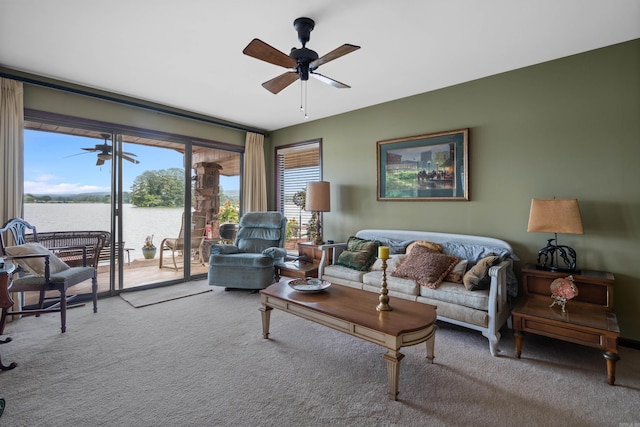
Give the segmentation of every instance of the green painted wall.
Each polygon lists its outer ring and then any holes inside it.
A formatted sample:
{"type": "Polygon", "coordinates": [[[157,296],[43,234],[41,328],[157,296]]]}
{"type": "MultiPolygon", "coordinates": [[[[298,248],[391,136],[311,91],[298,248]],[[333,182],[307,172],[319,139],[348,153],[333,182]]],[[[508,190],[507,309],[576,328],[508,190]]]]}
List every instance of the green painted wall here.
{"type": "Polygon", "coordinates": [[[583,216],[585,235],[559,235],[560,242],[576,248],[580,268],[612,271],[616,277],[614,302],[623,338],[640,340],[640,193],[640,39],[605,48],[312,122],[275,131],[269,137],[268,158],[272,159],[274,146],[317,138],[323,139],[323,177],[332,184],[332,211],[324,215],[324,238],[342,241],[361,228],[391,228],[439,231],[492,236],[508,240],[523,263],[535,261],[538,251],[551,235],[526,232],[531,198],[578,198],[583,216]],[[470,128],[470,202],[384,202],[376,200],[376,141],[455,129],[470,128]]]}
{"type": "MultiPolygon", "coordinates": [[[[116,103],[96,98],[25,83],[24,88],[24,104],[25,108],[38,110],[129,126],[145,129],[150,129],[175,134],[244,146],[246,132],[213,125],[208,123],[154,111],[116,103]]],[[[161,107],[171,111],[170,107],[161,107]]]]}

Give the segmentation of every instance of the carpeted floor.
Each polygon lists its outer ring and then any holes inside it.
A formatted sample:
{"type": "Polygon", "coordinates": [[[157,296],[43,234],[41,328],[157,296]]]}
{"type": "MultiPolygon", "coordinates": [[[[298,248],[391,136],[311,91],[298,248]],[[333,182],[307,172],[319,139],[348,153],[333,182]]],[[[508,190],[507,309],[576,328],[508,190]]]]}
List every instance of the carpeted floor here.
{"type": "Polygon", "coordinates": [[[138,308],[196,295],[207,292],[211,292],[213,290],[212,286],[208,285],[208,281],[206,280],[193,281],[169,286],[165,286],[151,289],[127,292],[123,292],[119,296],[134,307],[138,308]]]}
{"type": "Polygon", "coordinates": [[[7,400],[6,410],[0,421],[1,426],[458,426],[624,426],[640,424],[640,351],[620,347],[616,386],[607,385],[605,362],[599,351],[538,336],[526,336],[521,360],[514,359],[512,332],[506,331],[501,342],[502,357],[490,357],[487,340],[478,332],[442,323],[436,335],[435,364],[426,364],[424,344],[404,349],[401,365],[399,402],[392,401],[386,396],[387,376],[382,348],[274,309],[271,316],[270,340],[262,339],[258,294],[214,288],[210,292],[135,309],[119,297],[99,300],[99,313],[93,314],[89,306],[69,310],[67,333],[60,334],[58,314],[24,318],[7,326],[7,332],[15,341],[0,346],[3,362],[16,361],[20,365],[14,370],[0,373],[0,392],[7,400]]]}

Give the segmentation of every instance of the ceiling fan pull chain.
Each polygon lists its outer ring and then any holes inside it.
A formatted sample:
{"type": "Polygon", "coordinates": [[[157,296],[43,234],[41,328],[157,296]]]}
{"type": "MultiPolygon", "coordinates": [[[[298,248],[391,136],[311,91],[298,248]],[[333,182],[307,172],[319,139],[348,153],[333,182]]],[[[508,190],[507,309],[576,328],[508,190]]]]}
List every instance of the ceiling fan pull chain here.
{"type": "Polygon", "coordinates": [[[307,107],[308,95],[307,91],[308,85],[308,81],[303,81],[304,87],[304,118],[305,120],[308,119],[308,111],[307,107]]]}

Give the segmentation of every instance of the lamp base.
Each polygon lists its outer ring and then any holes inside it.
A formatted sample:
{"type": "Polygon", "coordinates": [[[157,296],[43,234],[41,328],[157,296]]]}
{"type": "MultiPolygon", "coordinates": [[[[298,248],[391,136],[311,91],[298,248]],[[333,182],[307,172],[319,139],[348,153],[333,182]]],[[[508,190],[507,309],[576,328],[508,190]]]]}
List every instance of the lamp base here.
{"type": "Polygon", "coordinates": [[[576,253],[573,248],[563,245],[557,245],[553,243],[556,239],[547,239],[547,245],[538,252],[537,267],[539,269],[557,272],[575,273],[579,271],[576,268],[576,253]],[[558,265],[558,254],[564,263],[564,266],[558,265]]]}

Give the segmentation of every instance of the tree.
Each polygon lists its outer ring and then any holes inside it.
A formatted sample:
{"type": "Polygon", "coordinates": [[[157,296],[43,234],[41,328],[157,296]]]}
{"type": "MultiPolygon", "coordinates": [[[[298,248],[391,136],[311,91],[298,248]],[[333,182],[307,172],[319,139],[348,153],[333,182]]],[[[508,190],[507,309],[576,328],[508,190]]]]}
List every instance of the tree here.
{"type": "Polygon", "coordinates": [[[177,168],[172,168],[168,169],[146,171],[142,174],[136,177],[131,188],[131,203],[138,207],[179,207],[184,206],[184,170],[177,168]]]}

